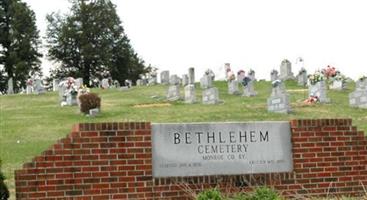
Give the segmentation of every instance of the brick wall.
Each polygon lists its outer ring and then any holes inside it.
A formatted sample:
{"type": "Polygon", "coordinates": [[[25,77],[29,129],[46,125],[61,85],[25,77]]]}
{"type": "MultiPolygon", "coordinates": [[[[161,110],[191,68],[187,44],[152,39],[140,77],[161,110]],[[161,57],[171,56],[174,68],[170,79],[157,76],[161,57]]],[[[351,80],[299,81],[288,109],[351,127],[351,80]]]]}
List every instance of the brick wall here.
{"type": "Polygon", "coordinates": [[[65,138],[61,140],[28,163],[24,164],[23,169],[15,171],[16,187],[16,195],[18,199],[190,199],[194,193],[203,189],[216,186],[228,191],[236,191],[249,188],[256,185],[270,185],[278,190],[284,195],[292,197],[315,195],[363,195],[363,185],[367,186],[367,139],[362,131],[357,131],[349,119],[323,119],[319,120],[291,120],[294,166],[294,172],[290,173],[264,174],[233,176],[211,176],[176,178],[168,178],[152,179],[151,130],[150,123],[116,123],[82,124],[74,126],[71,133],[65,138]]]}

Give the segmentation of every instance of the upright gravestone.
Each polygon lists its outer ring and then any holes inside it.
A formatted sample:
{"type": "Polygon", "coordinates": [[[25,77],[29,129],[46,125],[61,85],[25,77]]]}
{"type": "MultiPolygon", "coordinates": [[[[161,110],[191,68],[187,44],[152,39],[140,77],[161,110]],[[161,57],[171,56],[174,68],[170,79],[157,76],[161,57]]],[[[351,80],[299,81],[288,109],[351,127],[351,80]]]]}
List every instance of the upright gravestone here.
{"type": "Polygon", "coordinates": [[[189,84],[194,84],[195,82],[195,68],[189,68],[188,78],[189,80],[189,84]]]}
{"type": "Polygon", "coordinates": [[[194,84],[189,84],[184,87],[185,99],[185,103],[190,104],[192,104],[196,102],[195,88],[194,84]]]}
{"type": "Polygon", "coordinates": [[[277,80],[272,82],[272,91],[271,95],[267,100],[268,111],[270,112],[283,113],[290,113],[291,111],[290,103],[289,100],[289,96],[285,89],[283,83],[279,80],[277,80]]]}
{"type": "Polygon", "coordinates": [[[109,80],[107,78],[103,78],[105,79],[102,79],[102,81],[101,85],[102,89],[107,89],[110,87],[109,80]]]}
{"type": "Polygon", "coordinates": [[[179,89],[180,87],[179,83],[179,79],[177,75],[171,75],[169,81],[170,86],[169,86],[167,94],[167,100],[170,101],[176,101],[180,99],[180,93],[179,89]]]}
{"type": "Polygon", "coordinates": [[[83,78],[77,78],[75,81],[75,85],[77,89],[81,88],[83,85],[83,78]]]}
{"type": "Polygon", "coordinates": [[[205,104],[217,104],[221,102],[219,99],[219,94],[218,89],[212,86],[212,78],[210,74],[205,73],[200,82],[201,82],[201,87],[203,88],[202,95],[202,103],[205,104]]]}
{"type": "Polygon", "coordinates": [[[294,76],[292,72],[291,62],[286,59],[285,59],[281,62],[280,71],[280,77],[278,77],[282,80],[287,80],[294,79],[294,76]]]}
{"type": "Polygon", "coordinates": [[[182,86],[187,86],[189,83],[189,76],[187,74],[183,74],[182,77],[182,86]]]}
{"type": "Polygon", "coordinates": [[[330,101],[330,100],[327,96],[327,90],[326,85],[324,81],[325,80],[321,80],[317,82],[309,85],[309,96],[317,97],[319,102],[322,103],[329,103],[330,101]]]}
{"type": "Polygon", "coordinates": [[[307,84],[307,72],[305,68],[301,68],[297,76],[297,82],[299,86],[306,86],[307,84]]]}
{"type": "Polygon", "coordinates": [[[246,76],[245,73],[245,71],[243,70],[239,70],[237,73],[237,80],[239,83],[243,83],[242,82],[246,76]]]}
{"type": "Polygon", "coordinates": [[[351,107],[354,107],[363,108],[367,109],[367,76],[366,78],[362,78],[357,81],[356,84],[356,90],[353,92],[349,94],[349,102],[351,107]]]}
{"type": "Polygon", "coordinates": [[[26,94],[32,94],[33,92],[33,86],[34,82],[33,79],[27,79],[26,86],[26,94]]]}
{"type": "Polygon", "coordinates": [[[256,81],[255,75],[255,71],[251,69],[250,69],[248,73],[249,78],[253,81],[256,81]]]}
{"type": "Polygon", "coordinates": [[[139,86],[143,86],[143,80],[142,79],[139,79],[136,81],[136,85],[139,86]]]}
{"type": "Polygon", "coordinates": [[[58,86],[60,82],[60,80],[58,79],[53,79],[53,85],[52,83],[53,88],[53,91],[58,91],[59,86],[58,86]]]}
{"type": "Polygon", "coordinates": [[[228,77],[228,75],[227,75],[230,70],[231,72],[231,68],[230,63],[225,63],[224,69],[225,71],[225,76],[223,77],[228,77]]]}
{"type": "Polygon", "coordinates": [[[168,83],[169,85],[170,79],[169,71],[167,69],[166,71],[162,71],[160,75],[161,80],[161,84],[167,85],[168,83]]]}
{"type": "Polygon", "coordinates": [[[156,85],[157,83],[157,68],[155,68],[149,73],[148,80],[148,85],[156,85]]]}
{"type": "Polygon", "coordinates": [[[250,77],[246,76],[242,82],[242,84],[244,88],[243,96],[249,97],[254,96],[258,95],[257,94],[256,90],[255,92],[254,89],[254,85],[253,87],[254,79],[253,81],[250,77]]]}
{"type": "Polygon", "coordinates": [[[66,80],[62,81],[58,84],[59,100],[60,104],[62,102],[66,102],[66,95],[65,95],[67,88],[66,81],[64,81],[66,80]]]}
{"type": "Polygon", "coordinates": [[[345,90],[346,88],[346,82],[343,80],[333,80],[330,86],[330,89],[335,90],[340,90],[338,91],[342,90],[345,90]]]}
{"type": "Polygon", "coordinates": [[[7,94],[14,94],[13,79],[11,76],[8,80],[8,83],[7,94]]]}
{"type": "Polygon", "coordinates": [[[229,69],[229,71],[227,73],[227,80],[228,90],[228,94],[235,95],[236,95],[240,94],[238,88],[238,81],[237,83],[235,75],[233,71],[229,69]]]}
{"type": "Polygon", "coordinates": [[[274,81],[278,80],[279,78],[278,71],[274,69],[273,69],[270,74],[271,78],[270,80],[273,82],[274,81]]]}
{"type": "Polygon", "coordinates": [[[132,81],[128,79],[126,80],[125,81],[125,86],[129,88],[133,87],[132,86],[132,81]]]}
{"type": "Polygon", "coordinates": [[[45,93],[45,90],[42,84],[42,81],[39,79],[37,79],[35,80],[34,93],[38,95],[39,94],[41,94],[45,93]]]}

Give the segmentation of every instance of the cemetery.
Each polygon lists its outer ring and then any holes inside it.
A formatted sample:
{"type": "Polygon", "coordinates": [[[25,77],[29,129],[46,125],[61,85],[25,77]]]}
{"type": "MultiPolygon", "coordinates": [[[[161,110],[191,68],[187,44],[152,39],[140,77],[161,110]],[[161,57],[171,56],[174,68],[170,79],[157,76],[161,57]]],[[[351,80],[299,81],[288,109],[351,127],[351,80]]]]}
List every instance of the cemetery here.
{"type": "MultiPolygon", "coordinates": [[[[294,142],[302,142],[302,136],[297,140],[294,131],[303,130],[295,127],[310,126],[315,123],[325,126],[325,130],[334,130],[333,126],[345,129],[347,125],[351,135],[360,141],[363,148],[356,147],[354,154],[362,155],[355,158],[359,164],[350,167],[351,171],[360,173],[358,181],[353,178],[348,182],[346,177],[322,179],[327,188],[333,190],[332,195],[363,195],[361,187],[366,184],[366,164],[367,142],[364,134],[367,130],[367,122],[365,106],[366,78],[362,77],[342,90],[327,89],[324,85],[318,90],[328,92],[326,105],[323,101],[307,104],[303,101],[313,95],[314,90],[301,87],[297,80],[252,81],[243,70],[236,73],[238,77],[232,73],[227,81],[216,81],[211,69],[206,71],[200,80],[195,82],[193,68],[188,70],[187,85],[181,84],[179,75],[170,75],[169,82],[156,85],[129,86],[128,91],[104,84],[99,88],[78,89],[74,87],[80,80],[70,78],[58,81],[59,85],[56,91],[45,92],[41,95],[36,93],[28,94],[16,94],[1,96],[2,119],[0,124],[3,131],[1,147],[3,163],[3,170],[8,179],[7,183],[12,194],[19,198],[46,197],[41,195],[57,195],[57,190],[52,193],[29,193],[22,189],[24,184],[29,185],[22,177],[31,176],[22,173],[29,173],[31,168],[48,170],[48,151],[56,152],[59,148],[61,153],[70,148],[81,148],[84,140],[94,140],[92,136],[95,131],[102,131],[95,141],[105,141],[103,134],[116,136],[125,130],[137,130],[131,134],[144,133],[146,139],[136,140],[134,146],[144,148],[152,148],[155,138],[151,144],[150,136],[151,132],[162,133],[161,128],[155,127],[165,127],[164,123],[186,124],[190,127],[192,122],[203,123],[224,122],[223,127],[214,128],[212,133],[208,132],[202,135],[195,135],[195,129],[189,128],[190,132],[183,131],[173,137],[176,145],[190,144],[198,140],[209,142],[198,146],[196,151],[204,162],[229,160],[224,155],[234,155],[239,159],[256,146],[250,143],[268,143],[272,135],[265,130],[258,132],[245,131],[235,128],[233,133],[227,127],[233,122],[259,121],[265,124],[279,121],[290,122],[292,133],[292,139],[282,139],[283,143],[288,141],[294,144],[273,144],[272,149],[276,146],[292,146],[293,153],[286,158],[266,162],[282,162],[274,170],[267,168],[248,169],[244,167],[233,171],[216,171],[227,167],[209,165],[215,170],[210,172],[205,167],[203,172],[192,173],[189,167],[179,170],[167,171],[168,165],[160,171],[150,171],[151,167],[144,165],[157,152],[170,152],[173,148],[166,144],[162,150],[153,148],[153,154],[135,154],[148,160],[141,164],[149,171],[130,172],[147,174],[152,179],[142,179],[142,181],[153,181],[154,190],[174,185],[174,189],[164,189],[152,193],[120,192],[111,188],[111,195],[116,193],[116,198],[133,198],[150,199],[147,195],[174,200],[180,196],[191,199],[182,188],[185,183],[187,187],[203,187],[208,189],[212,186],[233,183],[242,185],[237,180],[245,177],[250,180],[255,177],[263,181],[253,181],[253,185],[270,185],[286,197],[293,198],[298,195],[322,195],[325,188],[299,189],[313,185],[286,185],[299,179],[302,184],[307,180],[297,178],[293,180],[290,175],[284,175],[285,171],[312,172],[313,166],[307,163],[299,164],[298,156],[314,157],[318,153],[306,152],[297,149],[294,142]],[[241,82],[238,87],[246,88],[244,82],[251,82],[256,91],[256,96],[237,96],[230,92],[229,81],[241,82]],[[98,94],[99,102],[95,106],[98,111],[82,109],[75,97],[91,93],[98,94]],[[343,184],[336,181],[346,179],[345,184],[356,184],[349,191],[348,187],[338,189],[327,184],[343,184]],[[221,174],[221,178],[210,181],[199,181],[204,174],[206,178],[221,174]],[[71,90],[79,91],[72,99],[71,90]],[[74,127],[70,135],[65,138],[71,127],[74,127]],[[316,119],[309,122],[301,119],[316,119]],[[194,180],[197,185],[188,185],[194,180]],[[247,144],[237,145],[239,141],[247,144]],[[23,164],[32,161],[33,164],[23,164]],[[274,182],[268,182],[271,178],[274,182]]],[[[66,191],[61,194],[68,196],[88,195],[83,189],[66,191]]],[[[199,167],[204,164],[189,157],[187,161],[179,159],[179,163],[199,167]]],[[[311,76],[309,88],[315,87],[312,83],[323,81],[321,72],[311,76]]],[[[110,137],[107,143],[100,143],[114,152],[120,143],[114,143],[110,137]]],[[[74,160],[60,162],[55,160],[54,170],[69,163],[83,162],[74,160]]],[[[98,158],[114,159],[125,154],[101,154],[98,158]]],[[[130,171],[114,172],[112,164],[110,174],[126,174],[130,171]]],[[[254,155],[251,165],[261,165],[262,161],[257,161],[254,155]]],[[[89,151],[99,153],[92,145],[89,151]]],[[[316,99],[326,98],[321,93],[316,99]]],[[[325,140],[333,141],[330,134],[325,140]]],[[[121,153],[129,150],[122,147],[121,153]]],[[[311,134],[308,132],[300,132],[299,134],[311,134]]],[[[131,184],[127,181],[118,184],[131,184]]],[[[67,181],[69,175],[64,174],[67,181]]],[[[72,170],[79,170],[75,166],[72,170]]],[[[242,123],[234,126],[243,126],[242,123]]],[[[204,127],[204,131],[210,130],[204,127]]],[[[48,188],[53,186],[41,186],[48,188]]],[[[201,191],[195,190],[195,194],[201,191]]]]}

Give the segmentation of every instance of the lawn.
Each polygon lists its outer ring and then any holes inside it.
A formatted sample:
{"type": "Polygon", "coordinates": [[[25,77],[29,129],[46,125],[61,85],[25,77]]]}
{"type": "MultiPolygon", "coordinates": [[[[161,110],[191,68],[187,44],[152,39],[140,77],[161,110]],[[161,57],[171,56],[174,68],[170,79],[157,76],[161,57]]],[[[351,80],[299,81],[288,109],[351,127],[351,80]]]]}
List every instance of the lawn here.
{"type": "MultiPolygon", "coordinates": [[[[251,121],[262,121],[287,120],[301,118],[351,118],[358,129],[367,132],[367,110],[349,107],[348,96],[354,89],[354,84],[350,84],[346,91],[328,91],[328,95],[332,102],[328,104],[319,104],[308,106],[302,103],[307,96],[306,88],[299,87],[294,81],[287,82],[286,86],[291,98],[292,114],[276,114],[267,112],[266,99],[270,96],[271,88],[270,82],[262,81],[256,82],[255,89],[259,94],[255,97],[246,97],[227,95],[227,83],[223,81],[216,81],[215,86],[219,88],[220,96],[224,103],[217,105],[204,105],[200,104],[201,96],[201,89],[196,90],[199,103],[187,105],[182,101],[169,103],[165,101],[165,95],[168,86],[161,85],[145,87],[135,87],[130,90],[122,91],[115,89],[106,90],[96,89],[91,90],[99,95],[102,99],[102,114],[95,118],[90,118],[80,114],[77,107],[60,107],[57,92],[52,92],[42,95],[18,95],[0,96],[0,157],[3,162],[2,170],[7,178],[6,183],[14,194],[14,170],[21,168],[22,164],[29,161],[48,147],[70,132],[72,125],[81,122],[109,122],[132,121],[167,122],[251,121]]],[[[181,91],[183,96],[183,88],[181,91]]]]}

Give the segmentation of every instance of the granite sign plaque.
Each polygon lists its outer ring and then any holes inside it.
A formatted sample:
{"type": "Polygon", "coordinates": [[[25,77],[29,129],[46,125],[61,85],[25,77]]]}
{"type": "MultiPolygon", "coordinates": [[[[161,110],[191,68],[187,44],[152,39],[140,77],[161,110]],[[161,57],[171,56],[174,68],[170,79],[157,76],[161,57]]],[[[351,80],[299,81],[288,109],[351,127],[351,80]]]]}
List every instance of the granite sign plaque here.
{"type": "Polygon", "coordinates": [[[153,177],[160,177],[200,176],[204,175],[234,175],[258,173],[289,172],[293,170],[292,150],[290,126],[289,122],[247,122],[245,123],[209,123],[165,124],[152,124],[153,177]]]}

